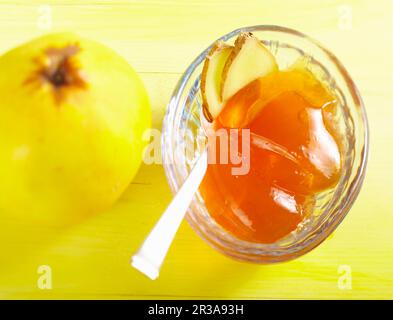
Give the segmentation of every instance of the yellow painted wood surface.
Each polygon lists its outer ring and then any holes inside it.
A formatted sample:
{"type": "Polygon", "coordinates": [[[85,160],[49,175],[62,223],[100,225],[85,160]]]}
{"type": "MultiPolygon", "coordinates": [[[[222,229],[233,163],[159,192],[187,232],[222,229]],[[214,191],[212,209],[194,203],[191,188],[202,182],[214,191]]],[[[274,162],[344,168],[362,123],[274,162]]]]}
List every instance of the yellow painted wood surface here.
{"type": "Polygon", "coordinates": [[[393,124],[393,96],[392,81],[393,63],[392,20],[393,4],[390,0],[372,1],[357,0],[305,1],[233,0],[163,1],[129,1],[89,0],[79,4],[72,1],[0,0],[0,52],[4,52],[18,44],[49,31],[71,30],[97,40],[111,47],[126,58],[140,74],[150,94],[154,113],[154,127],[159,128],[171,93],[181,74],[192,60],[217,37],[238,27],[257,24],[275,24],[295,28],[317,39],[336,54],[347,67],[361,91],[369,116],[371,135],[370,159],[365,184],[357,201],[347,217],[334,234],[317,249],[295,261],[278,265],[260,266],[233,261],[209,247],[184,222],[162,269],[161,277],[153,283],[130,267],[129,260],[170,200],[171,196],[162,167],[144,165],[122,198],[111,210],[65,230],[56,230],[27,225],[11,226],[0,220],[0,298],[9,298],[286,298],[393,298],[393,124]],[[41,291],[37,286],[39,265],[48,265],[52,268],[53,289],[41,291]],[[339,285],[340,269],[347,266],[352,270],[352,289],[345,290],[339,285]],[[45,18],[49,11],[51,18],[49,22],[45,18]]]}

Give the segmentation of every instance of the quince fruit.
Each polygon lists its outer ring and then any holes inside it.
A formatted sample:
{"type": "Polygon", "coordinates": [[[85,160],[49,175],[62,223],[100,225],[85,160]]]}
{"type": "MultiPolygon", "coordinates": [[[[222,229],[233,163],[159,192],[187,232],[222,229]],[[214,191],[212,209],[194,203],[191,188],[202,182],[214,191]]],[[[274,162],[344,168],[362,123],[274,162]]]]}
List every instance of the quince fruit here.
{"type": "Polygon", "coordinates": [[[68,33],[61,33],[44,36],[11,50],[0,57],[0,214],[58,225],[73,223],[84,217],[100,212],[111,206],[120,196],[132,180],[140,165],[145,144],[141,134],[151,126],[151,111],[147,93],[138,75],[123,58],[103,45],[68,33]]]}

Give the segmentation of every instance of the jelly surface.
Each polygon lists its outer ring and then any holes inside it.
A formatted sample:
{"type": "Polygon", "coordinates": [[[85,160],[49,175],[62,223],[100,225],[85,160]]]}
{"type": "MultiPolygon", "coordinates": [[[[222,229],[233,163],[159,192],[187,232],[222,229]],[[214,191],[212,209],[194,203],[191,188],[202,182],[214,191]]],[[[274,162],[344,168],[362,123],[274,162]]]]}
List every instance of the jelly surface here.
{"type": "MultiPolygon", "coordinates": [[[[234,175],[232,169],[239,165],[220,161],[209,163],[207,172],[201,186],[200,191],[210,215],[225,229],[239,239],[252,242],[265,243],[273,243],[296,229],[298,225],[313,209],[315,196],[320,192],[335,186],[340,178],[341,170],[341,159],[339,138],[332,120],[336,104],[335,98],[308,70],[294,69],[287,71],[278,71],[256,80],[242,89],[229,100],[214,123],[214,128],[228,131],[232,128],[248,129],[250,133],[249,152],[249,169],[247,174],[234,175]]],[[[216,142],[217,160],[223,144],[216,142]]],[[[243,152],[244,144],[239,150],[243,152]]]]}

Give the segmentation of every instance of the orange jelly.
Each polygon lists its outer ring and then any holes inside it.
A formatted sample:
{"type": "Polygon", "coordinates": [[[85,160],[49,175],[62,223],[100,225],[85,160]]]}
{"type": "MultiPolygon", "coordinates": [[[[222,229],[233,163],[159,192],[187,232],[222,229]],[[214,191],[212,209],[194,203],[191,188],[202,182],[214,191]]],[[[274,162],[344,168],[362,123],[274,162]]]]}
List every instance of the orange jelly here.
{"type": "MultiPolygon", "coordinates": [[[[239,239],[259,243],[272,243],[294,231],[297,227],[313,210],[316,194],[336,186],[341,173],[341,157],[338,131],[333,119],[336,106],[336,97],[309,72],[301,68],[294,68],[286,71],[277,71],[254,81],[235,94],[225,105],[219,116],[213,123],[215,130],[219,129],[228,131],[233,128],[250,130],[249,157],[249,169],[246,175],[233,175],[232,168],[239,165],[228,163],[209,164],[200,189],[208,211],[218,224],[239,239]]],[[[220,151],[220,144],[216,143],[217,155],[220,151]]]]}

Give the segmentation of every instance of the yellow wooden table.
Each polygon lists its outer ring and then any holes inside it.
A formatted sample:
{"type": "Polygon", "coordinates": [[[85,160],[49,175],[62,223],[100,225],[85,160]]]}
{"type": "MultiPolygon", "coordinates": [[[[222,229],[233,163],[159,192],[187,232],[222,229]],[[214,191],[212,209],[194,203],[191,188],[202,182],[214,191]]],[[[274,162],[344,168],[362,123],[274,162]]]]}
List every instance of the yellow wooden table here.
{"type": "Polygon", "coordinates": [[[154,113],[153,126],[159,129],[170,96],[176,82],[189,63],[218,36],[241,26],[260,24],[277,24],[297,29],[317,39],[334,52],[347,67],[361,91],[368,112],[371,134],[371,150],[366,180],[360,195],[348,216],[332,236],[314,251],[295,261],[277,265],[262,266],[236,262],[213,250],[198,237],[187,224],[183,223],[157,281],[150,281],[129,266],[129,260],[170,200],[171,194],[161,166],[142,166],[141,170],[122,198],[111,210],[66,230],[56,230],[23,225],[9,226],[1,220],[0,249],[0,298],[303,298],[393,298],[393,173],[393,111],[392,100],[393,46],[391,36],[393,25],[391,1],[340,0],[322,1],[274,1],[264,0],[246,1],[230,0],[162,1],[89,0],[80,5],[69,0],[53,1],[16,1],[0,0],[0,53],[31,38],[50,31],[71,30],[104,43],[125,57],[141,75],[150,94],[154,113]],[[40,290],[40,272],[45,273],[49,270],[52,275],[52,289],[40,290]]]}

